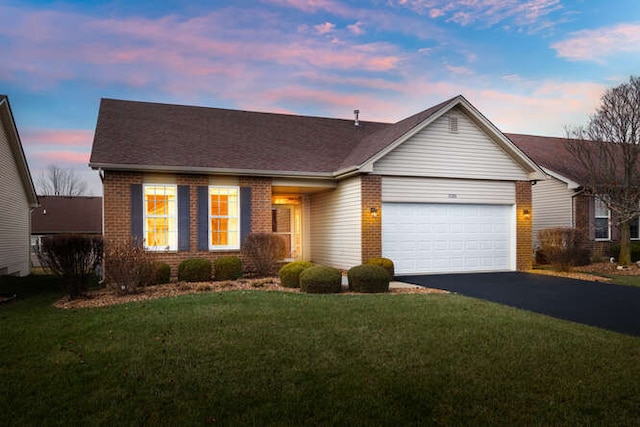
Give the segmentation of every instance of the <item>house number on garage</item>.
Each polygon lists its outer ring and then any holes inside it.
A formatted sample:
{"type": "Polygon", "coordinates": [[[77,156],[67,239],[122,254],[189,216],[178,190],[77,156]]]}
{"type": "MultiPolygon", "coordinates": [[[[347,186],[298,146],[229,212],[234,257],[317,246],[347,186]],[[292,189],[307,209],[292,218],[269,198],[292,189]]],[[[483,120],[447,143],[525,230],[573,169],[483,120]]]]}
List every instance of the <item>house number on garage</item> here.
{"type": "Polygon", "coordinates": [[[448,194],[448,198],[451,199],[457,199],[457,194],[448,194]]]}

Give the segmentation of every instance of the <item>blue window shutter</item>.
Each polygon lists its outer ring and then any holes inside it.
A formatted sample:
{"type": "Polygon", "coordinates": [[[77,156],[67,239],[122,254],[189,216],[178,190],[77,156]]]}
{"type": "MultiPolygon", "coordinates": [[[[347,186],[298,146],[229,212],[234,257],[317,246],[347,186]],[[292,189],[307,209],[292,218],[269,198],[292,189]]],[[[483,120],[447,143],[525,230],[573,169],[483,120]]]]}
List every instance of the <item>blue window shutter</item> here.
{"type": "Polygon", "coordinates": [[[251,197],[252,193],[252,187],[240,187],[240,233],[240,241],[242,246],[247,236],[251,233],[252,205],[251,197]]]}
{"type": "Polygon", "coordinates": [[[178,192],[178,250],[183,251],[188,251],[190,248],[190,187],[187,185],[178,185],[178,192]]]}
{"type": "Polygon", "coordinates": [[[130,204],[131,226],[131,236],[135,243],[142,243],[144,238],[143,233],[143,199],[142,184],[131,184],[130,189],[130,204]]]}
{"type": "Polygon", "coordinates": [[[197,203],[198,225],[198,250],[209,250],[208,230],[209,226],[208,222],[208,211],[209,207],[208,202],[208,186],[197,186],[197,203]]]}

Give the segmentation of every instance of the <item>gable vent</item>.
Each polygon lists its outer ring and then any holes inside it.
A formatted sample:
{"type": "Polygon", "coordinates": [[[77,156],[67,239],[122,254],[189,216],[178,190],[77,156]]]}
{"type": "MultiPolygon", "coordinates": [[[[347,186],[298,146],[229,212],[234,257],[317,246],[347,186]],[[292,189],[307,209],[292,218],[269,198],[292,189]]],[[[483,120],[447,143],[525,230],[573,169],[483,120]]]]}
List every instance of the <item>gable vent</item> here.
{"type": "Polygon", "coordinates": [[[458,133],[458,118],[454,116],[449,116],[448,118],[449,132],[452,133],[458,133]]]}

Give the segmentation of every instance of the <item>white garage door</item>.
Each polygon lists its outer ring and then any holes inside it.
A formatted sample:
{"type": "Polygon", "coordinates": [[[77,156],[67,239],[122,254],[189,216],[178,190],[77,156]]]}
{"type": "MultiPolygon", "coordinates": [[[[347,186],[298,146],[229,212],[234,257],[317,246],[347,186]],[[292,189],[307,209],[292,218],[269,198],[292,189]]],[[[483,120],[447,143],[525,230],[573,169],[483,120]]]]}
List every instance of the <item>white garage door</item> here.
{"type": "Polygon", "coordinates": [[[382,209],[383,256],[393,260],[397,274],[446,273],[513,270],[515,254],[513,239],[514,210],[512,205],[438,204],[412,203],[384,203],[382,209]]]}

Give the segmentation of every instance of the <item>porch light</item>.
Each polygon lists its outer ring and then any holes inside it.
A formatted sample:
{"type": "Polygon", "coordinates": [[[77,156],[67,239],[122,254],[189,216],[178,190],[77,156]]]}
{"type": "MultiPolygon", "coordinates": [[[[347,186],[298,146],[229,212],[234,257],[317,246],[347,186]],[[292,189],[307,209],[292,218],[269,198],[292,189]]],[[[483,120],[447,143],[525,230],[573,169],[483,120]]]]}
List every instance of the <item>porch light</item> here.
{"type": "Polygon", "coordinates": [[[530,211],[529,209],[525,209],[524,208],[523,213],[524,218],[529,219],[530,217],[530,211]]]}
{"type": "Polygon", "coordinates": [[[378,209],[375,207],[371,207],[370,209],[370,213],[372,217],[377,217],[378,215],[378,209]]]}

